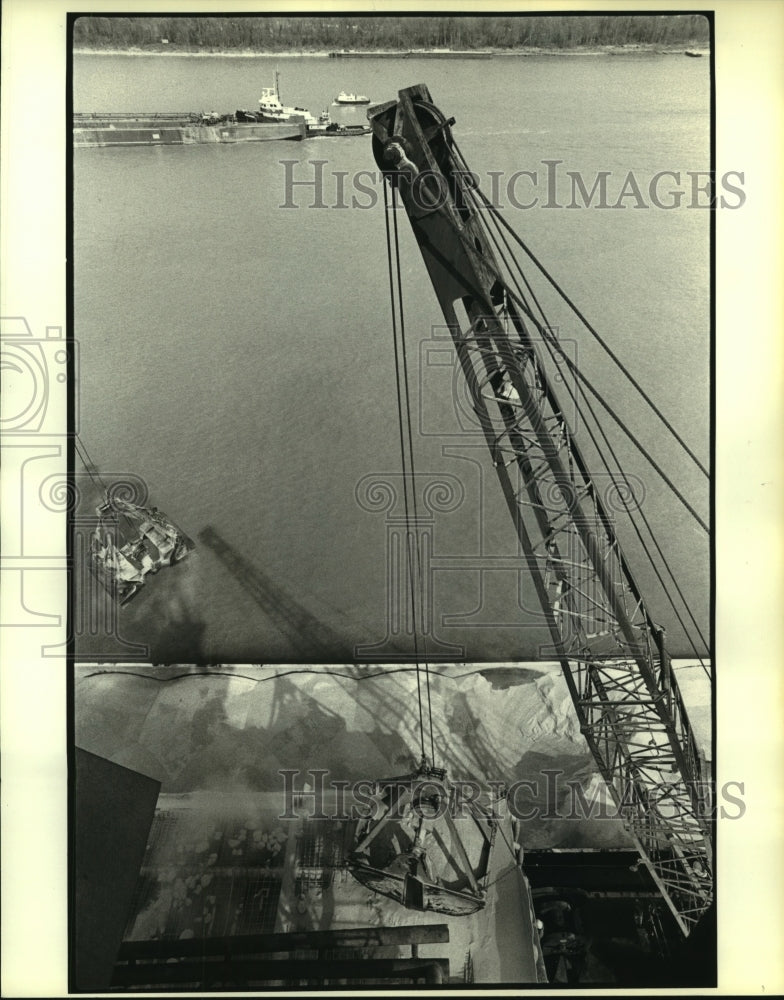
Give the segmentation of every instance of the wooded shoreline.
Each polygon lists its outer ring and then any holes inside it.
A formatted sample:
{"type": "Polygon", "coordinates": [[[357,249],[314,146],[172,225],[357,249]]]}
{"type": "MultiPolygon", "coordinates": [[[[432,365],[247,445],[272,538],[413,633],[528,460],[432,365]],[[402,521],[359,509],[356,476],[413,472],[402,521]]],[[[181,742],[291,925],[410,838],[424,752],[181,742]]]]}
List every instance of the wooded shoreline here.
{"type": "MultiPolygon", "coordinates": [[[[360,52],[337,52],[310,50],[292,50],[278,51],[245,49],[195,48],[183,48],[170,45],[120,48],[79,46],[73,49],[74,55],[147,56],[158,56],[252,58],[301,58],[391,58],[496,58],[550,56],[619,56],[684,54],[685,48],[683,44],[659,45],[645,45],[603,46],[582,46],[565,49],[531,47],[516,49],[505,49],[486,52],[474,50],[457,51],[429,50],[364,50],[360,52]]],[[[710,50],[707,45],[694,47],[702,54],[708,55],[710,50]]]]}
{"type": "Polygon", "coordinates": [[[701,14],[583,14],[577,15],[479,14],[424,16],[349,14],[327,16],[266,14],[249,17],[219,16],[174,16],[162,17],[78,16],[73,23],[72,41],[75,49],[106,50],[245,52],[249,54],[353,53],[358,55],[415,53],[436,55],[460,52],[468,56],[471,52],[513,53],[640,48],[706,48],[710,40],[710,21],[701,14]]]}

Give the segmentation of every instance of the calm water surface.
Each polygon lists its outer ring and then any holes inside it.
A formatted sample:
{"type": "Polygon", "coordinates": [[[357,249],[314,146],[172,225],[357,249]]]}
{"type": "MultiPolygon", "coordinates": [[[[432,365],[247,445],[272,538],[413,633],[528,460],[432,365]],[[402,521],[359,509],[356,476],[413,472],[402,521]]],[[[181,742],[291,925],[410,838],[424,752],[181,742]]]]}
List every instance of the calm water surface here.
{"type": "MultiPolygon", "coordinates": [[[[203,543],[188,561],[159,577],[121,614],[123,639],[148,644],[155,660],[318,661],[353,659],[355,645],[379,643],[379,657],[413,649],[405,638],[387,642],[387,515],[360,505],[356,488],[369,474],[394,479],[400,468],[382,190],[365,176],[360,208],[339,208],[341,174],[349,206],[357,171],[376,171],[368,136],[353,139],[212,146],[75,150],[74,171],[75,336],[81,345],[81,436],[104,477],[142,476],[154,502],[194,537],[211,527],[235,555],[230,567],[203,543]],[[286,210],[285,175],[310,180],[322,159],[324,208],[311,208],[313,188],[297,187],[286,210]]],[[[73,105],[76,111],[218,110],[252,107],[278,67],[283,101],[321,111],[342,88],[368,93],[376,103],[394,98],[399,88],[424,81],[444,113],[457,119],[453,135],[489,194],[491,171],[500,171],[504,213],[706,463],[708,459],[709,223],[707,211],[683,206],[674,210],[628,207],[619,210],[544,208],[546,160],[561,160],[557,201],[569,203],[568,170],[582,172],[589,189],[598,171],[607,171],[611,203],[631,170],[648,204],[648,181],[660,170],[689,171],[708,170],[709,61],[670,56],[367,60],[76,56],[73,105]],[[522,203],[540,195],[540,206],[523,210],[508,203],[504,184],[520,170],[538,171],[538,189],[522,176],[513,192],[522,203]]],[[[513,556],[516,539],[484,448],[460,433],[448,370],[433,363],[431,331],[442,319],[416,244],[401,216],[401,256],[412,392],[419,415],[415,458],[423,484],[436,475],[462,483],[463,503],[432,518],[435,632],[441,642],[461,645],[469,659],[518,659],[537,655],[542,639],[528,586],[508,569],[461,568],[459,556],[513,556]]],[[[542,303],[579,363],[706,518],[708,486],[571,317],[540,284],[542,303]]],[[[626,469],[646,489],[644,509],[706,635],[709,551],[706,537],[619,433],[609,430],[626,469]]],[[[655,618],[667,625],[673,650],[692,652],[635,540],[621,531],[630,561],[655,618]]],[[[107,654],[106,639],[81,639],[80,652],[87,656],[107,654]]],[[[364,109],[331,109],[342,120],[362,120],[364,109]]]]}

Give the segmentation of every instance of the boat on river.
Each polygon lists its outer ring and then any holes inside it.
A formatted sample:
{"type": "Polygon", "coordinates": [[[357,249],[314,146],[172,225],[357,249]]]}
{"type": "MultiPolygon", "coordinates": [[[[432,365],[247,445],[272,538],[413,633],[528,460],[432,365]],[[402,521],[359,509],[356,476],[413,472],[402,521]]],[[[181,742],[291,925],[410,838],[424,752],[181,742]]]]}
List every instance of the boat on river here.
{"type": "Polygon", "coordinates": [[[231,143],[245,141],[302,140],[306,134],[306,126],[300,118],[287,121],[271,122],[245,112],[230,114],[183,112],[138,113],[134,112],[75,113],[73,117],[73,148],[117,146],[184,145],[210,143],[231,143]]]}
{"type": "Polygon", "coordinates": [[[278,123],[288,123],[294,121],[303,121],[307,128],[317,125],[319,121],[306,108],[284,106],[280,98],[279,89],[279,74],[275,70],[274,83],[273,87],[263,88],[262,95],[259,100],[259,120],[263,122],[278,123]]]}
{"type": "Polygon", "coordinates": [[[364,95],[360,95],[352,93],[346,93],[344,90],[334,98],[334,104],[349,105],[364,105],[370,103],[370,98],[364,95]]]}
{"type": "Polygon", "coordinates": [[[347,124],[332,122],[322,130],[317,127],[307,131],[308,137],[320,136],[327,137],[348,137],[368,134],[371,130],[370,125],[358,124],[347,124]]]}
{"type": "Polygon", "coordinates": [[[371,130],[369,123],[361,123],[349,124],[332,121],[329,111],[325,110],[319,117],[317,123],[306,127],[307,137],[344,137],[368,134],[371,130]]]}

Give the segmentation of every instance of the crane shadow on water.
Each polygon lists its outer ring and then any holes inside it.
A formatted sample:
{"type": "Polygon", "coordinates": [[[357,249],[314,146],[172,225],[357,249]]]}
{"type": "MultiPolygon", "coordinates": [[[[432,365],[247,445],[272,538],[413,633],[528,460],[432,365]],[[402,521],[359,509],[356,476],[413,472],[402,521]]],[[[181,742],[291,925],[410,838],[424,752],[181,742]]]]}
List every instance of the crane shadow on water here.
{"type": "Polygon", "coordinates": [[[265,573],[253,565],[213,527],[207,526],[198,533],[199,541],[208,548],[246,593],[263,611],[272,625],[284,636],[292,655],[281,660],[339,663],[343,663],[350,659],[349,642],[326,623],[318,618],[296,598],[265,573]]]}

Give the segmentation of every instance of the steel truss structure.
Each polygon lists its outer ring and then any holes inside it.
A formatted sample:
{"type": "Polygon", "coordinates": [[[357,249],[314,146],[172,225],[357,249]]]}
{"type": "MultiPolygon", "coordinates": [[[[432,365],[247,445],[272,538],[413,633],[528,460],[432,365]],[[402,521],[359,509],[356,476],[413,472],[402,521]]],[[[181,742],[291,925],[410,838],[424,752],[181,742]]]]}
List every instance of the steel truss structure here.
{"type": "Polygon", "coordinates": [[[426,86],[422,85],[400,91],[397,100],[370,109],[376,160],[405,207],[443,313],[527,563],[543,609],[585,739],[629,833],[682,931],[687,935],[713,900],[710,808],[702,762],[664,642],[663,630],[652,620],[622,552],[606,504],[577,445],[542,361],[542,328],[504,279],[492,250],[490,234],[473,201],[470,178],[456,164],[450,121],[433,105],[426,86]]]}

